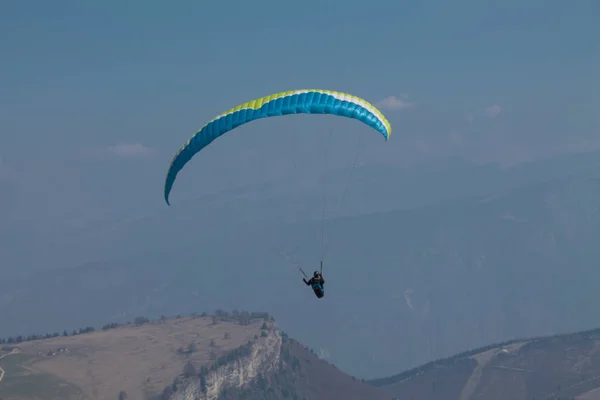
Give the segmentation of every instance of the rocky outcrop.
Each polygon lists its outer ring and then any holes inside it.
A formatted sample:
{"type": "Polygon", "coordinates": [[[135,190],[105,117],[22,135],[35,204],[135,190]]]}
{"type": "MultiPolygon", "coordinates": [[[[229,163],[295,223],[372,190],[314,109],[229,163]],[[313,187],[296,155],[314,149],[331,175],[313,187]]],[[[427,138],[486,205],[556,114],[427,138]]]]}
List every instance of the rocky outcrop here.
{"type": "Polygon", "coordinates": [[[282,338],[274,323],[266,329],[262,329],[262,335],[256,337],[246,345],[235,350],[217,361],[209,368],[203,368],[197,376],[189,377],[181,380],[175,393],[170,396],[168,400],[217,400],[227,391],[244,389],[250,385],[265,374],[277,371],[280,366],[280,361],[282,338]]]}

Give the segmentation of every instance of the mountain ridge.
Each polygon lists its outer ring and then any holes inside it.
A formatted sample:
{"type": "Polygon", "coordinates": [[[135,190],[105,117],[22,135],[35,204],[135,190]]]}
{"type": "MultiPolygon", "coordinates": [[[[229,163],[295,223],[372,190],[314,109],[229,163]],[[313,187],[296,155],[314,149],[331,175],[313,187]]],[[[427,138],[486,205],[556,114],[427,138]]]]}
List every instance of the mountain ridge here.
{"type": "Polygon", "coordinates": [[[324,400],[332,398],[386,400],[408,399],[415,400],[490,400],[513,399],[596,400],[600,398],[600,328],[562,334],[517,338],[464,351],[452,356],[435,360],[391,376],[366,381],[350,376],[316,355],[314,351],[281,331],[273,317],[266,313],[217,310],[212,316],[206,313],[152,320],[140,316],[126,325],[106,324],[100,331],[87,326],[76,332],[0,339],[0,365],[3,377],[0,387],[0,398],[6,400],[40,399],[89,400],[106,396],[110,392],[109,398],[159,400],[257,400],[261,399],[324,400]],[[185,346],[171,345],[171,350],[157,354],[153,348],[182,335],[188,335],[177,341],[185,346]],[[146,357],[144,364],[147,372],[136,373],[132,363],[125,360],[146,357]],[[107,360],[102,354],[108,350],[106,341],[110,337],[116,347],[107,360]],[[81,367],[69,369],[68,364],[82,362],[81,367]],[[166,328],[172,334],[159,339],[166,328]],[[102,370],[102,364],[107,362],[113,368],[102,370]],[[246,329],[246,336],[239,336],[240,330],[246,329]],[[176,362],[175,369],[165,364],[176,362]]]}
{"type": "Polygon", "coordinates": [[[397,398],[433,400],[438,399],[455,400],[473,400],[513,398],[518,399],[563,399],[595,400],[600,399],[600,327],[583,331],[554,335],[515,339],[468,350],[446,358],[435,360],[395,375],[366,381],[370,385],[380,388],[397,398]]]}
{"type": "Polygon", "coordinates": [[[238,311],[228,312],[217,310],[212,316],[206,313],[153,320],[141,316],[126,324],[109,323],[97,330],[92,327],[81,328],[77,331],[49,334],[10,337],[0,340],[0,367],[3,375],[0,384],[0,398],[11,400],[39,399],[84,400],[103,398],[161,400],[188,400],[268,399],[323,400],[340,396],[350,399],[370,398],[376,400],[389,400],[390,395],[340,371],[334,366],[319,358],[309,349],[280,331],[274,319],[266,313],[238,311]]]}

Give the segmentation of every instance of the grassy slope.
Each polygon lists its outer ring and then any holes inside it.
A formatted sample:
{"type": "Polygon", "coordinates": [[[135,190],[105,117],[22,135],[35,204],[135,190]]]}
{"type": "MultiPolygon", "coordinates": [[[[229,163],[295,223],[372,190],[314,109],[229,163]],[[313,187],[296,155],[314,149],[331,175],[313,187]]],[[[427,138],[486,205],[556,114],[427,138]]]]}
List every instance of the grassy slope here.
{"type": "Polygon", "coordinates": [[[181,372],[187,361],[200,364],[209,362],[212,357],[218,356],[246,342],[260,332],[261,321],[246,326],[220,321],[214,326],[210,317],[185,317],[157,321],[141,326],[129,326],[79,335],[19,343],[20,353],[0,359],[0,365],[6,372],[5,378],[0,384],[0,396],[8,398],[17,394],[24,399],[35,395],[43,399],[52,398],[51,393],[59,393],[61,399],[76,399],[85,395],[89,397],[117,398],[119,391],[123,390],[132,398],[140,398],[144,394],[153,394],[159,392],[181,372]],[[197,350],[189,355],[177,353],[178,348],[187,348],[193,342],[197,350]],[[55,352],[60,347],[67,348],[65,352],[55,352]]]}
{"type": "Polygon", "coordinates": [[[508,398],[517,400],[538,399],[566,399],[595,400],[600,399],[600,329],[539,338],[523,339],[492,345],[426,364],[422,366],[391,377],[369,381],[370,384],[400,398],[431,400],[439,399],[454,400],[500,400],[508,398]]]}

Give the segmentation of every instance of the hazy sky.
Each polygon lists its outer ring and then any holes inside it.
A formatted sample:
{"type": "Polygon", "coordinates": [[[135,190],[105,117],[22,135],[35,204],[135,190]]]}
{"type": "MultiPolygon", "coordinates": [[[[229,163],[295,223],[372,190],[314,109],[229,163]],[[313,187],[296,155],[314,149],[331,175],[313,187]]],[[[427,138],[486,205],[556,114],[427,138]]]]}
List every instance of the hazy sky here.
{"type": "Polygon", "coordinates": [[[206,193],[248,182],[291,176],[295,161],[307,167],[321,158],[317,149],[329,127],[337,126],[335,163],[351,158],[357,135],[363,137],[363,162],[403,165],[451,155],[509,164],[558,152],[581,150],[598,146],[600,71],[600,5],[597,1],[505,0],[500,2],[371,0],[241,1],[47,1],[7,0],[0,2],[0,229],[1,252],[13,254],[11,264],[43,242],[69,230],[93,226],[105,220],[135,218],[165,208],[162,196],[164,175],[174,152],[206,121],[222,111],[250,99],[285,90],[316,87],[350,92],[380,105],[395,129],[389,142],[355,122],[337,119],[292,117],[256,122],[213,144],[180,175],[171,198],[174,205],[206,193]]]}

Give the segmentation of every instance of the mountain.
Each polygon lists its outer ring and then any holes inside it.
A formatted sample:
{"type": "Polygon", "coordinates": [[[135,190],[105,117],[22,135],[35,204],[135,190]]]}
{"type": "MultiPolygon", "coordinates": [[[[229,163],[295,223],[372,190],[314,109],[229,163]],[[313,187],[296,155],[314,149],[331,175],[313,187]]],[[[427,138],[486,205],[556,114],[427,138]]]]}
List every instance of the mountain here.
{"type": "MultiPolygon", "coordinates": [[[[494,164],[479,165],[460,158],[446,158],[408,166],[379,164],[358,165],[352,173],[349,162],[345,168],[311,174],[302,174],[266,179],[262,182],[230,187],[182,201],[175,195],[172,207],[167,207],[160,196],[134,197],[136,206],[126,211],[111,203],[118,199],[111,196],[109,205],[104,205],[102,211],[86,217],[83,210],[95,204],[88,195],[71,206],[74,216],[43,212],[48,207],[43,188],[23,186],[16,177],[0,179],[0,238],[0,263],[3,267],[3,276],[25,275],[34,271],[80,266],[92,262],[106,262],[141,256],[146,252],[166,251],[173,247],[190,246],[201,240],[219,239],[221,243],[240,228],[248,225],[321,219],[324,197],[327,218],[415,208],[504,191],[537,182],[587,174],[600,168],[599,151],[558,156],[504,168],[494,164]]],[[[189,183],[181,182],[181,191],[194,192],[195,180],[189,183]]],[[[154,268],[161,267],[149,257],[145,264],[154,268]]],[[[87,176],[78,183],[94,186],[87,176]]],[[[189,170],[191,177],[197,177],[198,170],[189,170]]],[[[85,189],[76,193],[93,193],[92,188],[85,189]]],[[[93,177],[98,178],[98,171],[88,171],[93,177]]],[[[203,182],[211,177],[200,173],[203,182]]],[[[318,235],[320,228],[314,227],[314,236],[318,235]]]]}
{"type": "Polygon", "coordinates": [[[273,318],[265,313],[232,312],[217,311],[214,315],[200,315],[152,320],[141,316],[126,324],[108,324],[97,330],[91,327],[81,328],[77,331],[24,337],[19,336],[2,339],[0,345],[0,398],[11,400],[36,399],[40,400],[137,399],[211,399],[215,400],[240,399],[327,399],[332,398],[389,400],[391,396],[385,392],[347,375],[325,361],[321,360],[311,351],[279,330],[273,318]]]}
{"type": "MultiPolygon", "coordinates": [[[[123,226],[106,234],[84,238],[71,247],[56,252],[85,251],[96,262],[77,267],[40,271],[18,278],[5,278],[0,281],[0,336],[129,320],[138,315],[156,316],[192,312],[200,303],[204,309],[266,309],[284,330],[321,353],[345,371],[364,378],[388,375],[464,349],[510,339],[581,330],[600,325],[600,318],[586,311],[600,300],[599,248],[600,159],[597,152],[541,161],[504,170],[489,166],[467,172],[443,174],[443,163],[423,175],[448,178],[445,189],[435,187],[441,180],[425,180],[421,183],[389,185],[395,199],[402,190],[413,199],[398,210],[356,215],[327,220],[324,226],[326,248],[324,272],[327,283],[325,298],[318,301],[303,283],[294,263],[299,263],[308,271],[318,268],[321,252],[320,220],[252,221],[242,198],[220,205],[217,198],[212,199],[214,208],[171,208],[159,216],[123,226]],[[417,207],[417,199],[433,200],[417,207]],[[472,176],[461,183],[460,176],[472,176]]],[[[360,196],[386,196],[382,190],[360,196]]]]}
{"type": "Polygon", "coordinates": [[[390,395],[340,371],[334,366],[318,358],[312,351],[286,335],[266,328],[256,340],[231,352],[208,367],[201,368],[200,371],[184,374],[176,379],[172,385],[165,388],[161,396],[156,400],[203,400],[208,399],[231,400],[278,400],[283,399],[306,400],[325,400],[334,398],[355,399],[392,400],[390,395]]]}
{"type": "Polygon", "coordinates": [[[380,388],[398,399],[443,400],[500,400],[509,398],[517,400],[542,399],[567,400],[600,400],[600,329],[596,329],[577,333],[530,339],[519,339],[470,351],[445,359],[432,362],[401,374],[386,378],[369,381],[370,385],[380,388]]]}
{"type": "Polygon", "coordinates": [[[442,359],[436,360],[393,376],[365,381],[346,374],[279,329],[274,319],[266,313],[232,312],[217,311],[212,315],[205,314],[152,320],[141,316],[126,324],[108,324],[99,329],[84,327],[76,331],[0,339],[0,400],[87,400],[96,399],[185,400],[325,400],[335,398],[355,400],[496,400],[509,399],[600,400],[600,329],[557,335],[515,339],[485,346],[442,359]]]}

